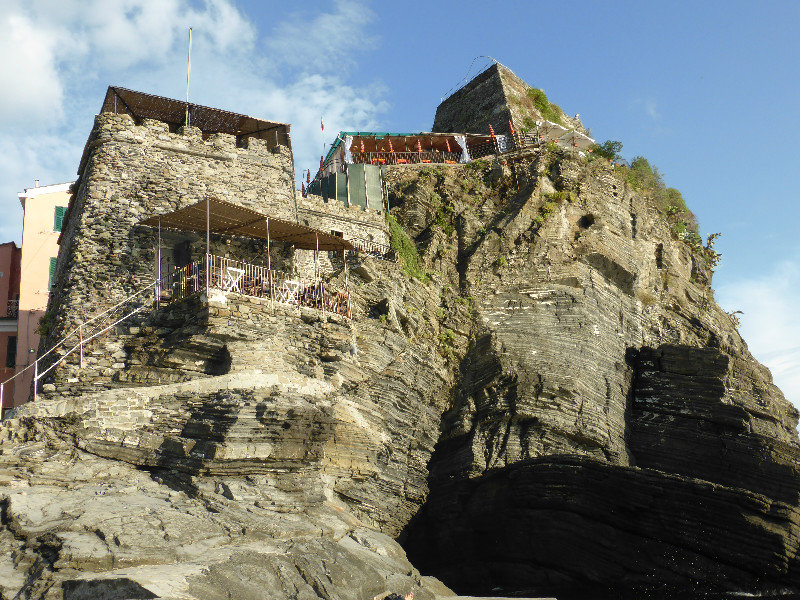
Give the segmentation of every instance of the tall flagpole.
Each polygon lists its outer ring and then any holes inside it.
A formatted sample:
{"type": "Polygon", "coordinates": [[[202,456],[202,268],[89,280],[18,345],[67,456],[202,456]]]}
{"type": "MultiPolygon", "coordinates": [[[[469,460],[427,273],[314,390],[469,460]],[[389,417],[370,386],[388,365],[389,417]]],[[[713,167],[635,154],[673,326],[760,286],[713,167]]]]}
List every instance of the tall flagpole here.
{"type": "Polygon", "coordinates": [[[189,29],[188,56],[187,74],[186,87],[186,104],[185,125],[190,125],[189,104],[189,89],[190,83],[191,61],[192,32],[191,26],[189,29]]]}

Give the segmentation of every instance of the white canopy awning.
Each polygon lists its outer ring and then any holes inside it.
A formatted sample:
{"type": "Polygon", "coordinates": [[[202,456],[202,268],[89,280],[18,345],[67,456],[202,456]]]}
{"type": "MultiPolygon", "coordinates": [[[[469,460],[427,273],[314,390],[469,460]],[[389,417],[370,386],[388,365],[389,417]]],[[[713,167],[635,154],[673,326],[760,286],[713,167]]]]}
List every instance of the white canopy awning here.
{"type": "Polygon", "coordinates": [[[538,133],[544,140],[554,140],[558,138],[568,131],[566,127],[550,121],[545,120],[537,122],[538,133]]]}
{"type": "Polygon", "coordinates": [[[571,130],[556,139],[556,143],[562,146],[575,149],[582,150],[586,149],[592,146],[596,142],[592,138],[574,130],[571,130]]]}

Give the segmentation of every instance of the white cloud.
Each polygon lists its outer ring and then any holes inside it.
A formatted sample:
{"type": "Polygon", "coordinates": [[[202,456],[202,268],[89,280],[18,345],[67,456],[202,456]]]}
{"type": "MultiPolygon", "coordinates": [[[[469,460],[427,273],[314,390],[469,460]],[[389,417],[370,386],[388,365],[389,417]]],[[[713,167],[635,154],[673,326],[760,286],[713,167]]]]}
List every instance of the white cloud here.
{"type": "Polygon", "coordinates": [[[375,42],[374,36],[369,35],[365,27],[375,19],[374,15],[363,3],[352,0],[335,0],[333,12],[308,15],[297,13],[278,25],[270,36],[267,48],[273,56],[279,57],[287,64],[301,68],[333,71],[352,64],[354,56],[372,47],[375,42]]]}
{"type": "Polygon", "coordinates": [[[661,116],[660,112],[658,110],[657,104],[655,100],[651,99],[645,101],[644,106],[646,114],[654,120],[660,120],[661,116]]]}
{"type": "MultiPolygon", "coordinates": [[[[0,119],[0,151],[6,159],[0,163],[0,207],[18,206],[16,194],[39,178],[44,185],[74,178],[81,152],[107,85],[118,85],[179,99],[185,95],[187,27],[193,26],[192,79],[191,101],[268,119],[291,123],[297,169],[317,166],[321,149],[319,118],[324,114],[328,144],[338,129],[374,127],[386,104],[379,99],[386,93],[380,86],[354,87],[343,78],[340,63],[364,50],[368,36],[364,26],[374,18],[368,9],[354,0],[340,0],[328,11],[290,15],[271,31],[260,31],[231,0],[0,0],[0,119]]],[[[16,208],[3,211],[0,221],[2,240],[19,238],[20,221],[16,208]]]]}
{"type": "Polygon", "coordinates": [[[20,13],[10,12],[0,16],[0,128],[39,128],[42,119],[56,120],[60,117],[63,92],[56,69],[55,54],[56,39],[46,31],[37,28],[30,20],[20,13]]]}
{"type": "Polygon", "coordinates": [[[656,122],[660,121],[662,116],[658,108],[658,104],[656,100],[652,98],[637,98],[630,103],[630,109],[636,112],[642,112],[653,121],[656,122]]]}
{"type": "Polygon", "coordinates": [[[789,400],[800,408],[800,319],[796,316],[800,302],[800,248],[791,259],[780,262],[762,274],[733,281],[719,287],[717,294],[720,303],[727,311],[740,310],[745,314],[740,315],[740,331],[754,356],[772,370],[775,382],[789,400]]]}

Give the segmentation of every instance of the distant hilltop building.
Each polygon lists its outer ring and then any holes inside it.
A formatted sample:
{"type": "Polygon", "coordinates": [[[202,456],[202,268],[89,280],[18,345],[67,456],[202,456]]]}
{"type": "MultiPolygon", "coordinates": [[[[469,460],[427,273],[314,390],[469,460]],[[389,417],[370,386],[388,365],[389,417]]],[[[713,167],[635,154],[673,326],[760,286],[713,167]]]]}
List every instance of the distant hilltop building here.
{"type": "Polygon", "coordinates": [[[486,134],[395,133],[387,132],[344,131],[339,133],[323,161],[320,170],[309,186],[309,193],[321,196],[326,200],[335,199],[347,206],[358,206],[364,209],[382,210],[386,202],[384,175],[385,167],[396,165],[442,164],[457,164],[466,163],[473,159],[489,155],[506,148],[505,136],[496,137],[486,134]]]}
{"type": "Polygon", "coordinates": [[[583,134],[587,133],[577,116],[570,118],[557,106],[549,102],[542,91],[531,87],[504,65],[495,61],[486,69],[442,101],[437,108],[432,128],[434,132],[450,133],[455,132],[488,133],[490,124],[497,134],[512,135],[511,126],[516,133],[535,130],[537,122],[548,121],[564,126],[564,131],[575,130],[583,134]]]}

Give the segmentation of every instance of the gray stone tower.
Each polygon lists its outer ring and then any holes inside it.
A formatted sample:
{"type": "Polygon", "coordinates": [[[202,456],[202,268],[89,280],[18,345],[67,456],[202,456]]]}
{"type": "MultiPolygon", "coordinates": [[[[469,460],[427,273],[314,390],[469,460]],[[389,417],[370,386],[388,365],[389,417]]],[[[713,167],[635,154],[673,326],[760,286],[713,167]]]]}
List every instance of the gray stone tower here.
{"type": "MultiPolygon", "coordinates": [[[[519,132],[530,127],[530,123],[544,118],[527,91],[532,88],[508,68],[500,63],[495,62],[450,96],[442,101],[437,108],[432,131],[446,133],[460,132],[488,134],[490,123],[496,134],[510,134],[509,121],[513,123],[515,131],[519,132]]],[[[565,127],[586,132],[577,117],[567,117],[558,107],[554,107],[565,127]]]]}
{"type": "MultiPolygon", "coordinates": [[[[47,331],[40,348],[48,348],[79,323],[125,299],[154,280],[157,270],[153,229],[139,225],[146,217],[188,206],[210,196],[293,221],[296,217],[293,158],[289,131],[291,126],[190,104],[190,126],[183,126],[186,103],[110,86],[85,148],[63,229],[54,282],[47,313],[47,331]]],[[[162,271],[205,251],[199,240],[188,235],[179,240],[164,240],[168,247],[162,250],[162,271]]]]}

